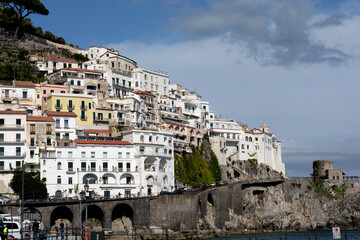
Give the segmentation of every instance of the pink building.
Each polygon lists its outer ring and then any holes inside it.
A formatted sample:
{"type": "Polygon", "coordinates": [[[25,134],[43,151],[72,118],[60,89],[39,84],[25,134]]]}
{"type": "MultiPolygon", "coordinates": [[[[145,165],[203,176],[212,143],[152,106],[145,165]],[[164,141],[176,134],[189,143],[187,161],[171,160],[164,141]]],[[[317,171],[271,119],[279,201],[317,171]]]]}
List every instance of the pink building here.
{"type": "Polygon", "coordinates": [[[41,110],[43,113],[45,108],[46,98],[52,93],[64,93],[64,94],[68,93],[68,89],[67,86],[62,85],[46,84],[35,84],[36,96],[36,105],[41,108],[41,110]]]}

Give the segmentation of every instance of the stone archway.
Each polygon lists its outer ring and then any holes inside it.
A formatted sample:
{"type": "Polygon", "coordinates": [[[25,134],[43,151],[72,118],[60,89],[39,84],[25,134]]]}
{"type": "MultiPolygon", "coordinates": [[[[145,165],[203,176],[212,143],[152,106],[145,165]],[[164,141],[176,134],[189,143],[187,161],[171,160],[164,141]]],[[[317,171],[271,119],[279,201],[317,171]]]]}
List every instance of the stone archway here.
{"type": "Polygon", "coordinates": [[[119,229],[120,231],[124,231],[128,230],[133,227],[134,221],[134,212],[131,206],[127,204],[123,203],[122,203],[115,206],[112,211],[112,217],[111,215],[112,224],[112,228],[115,229],[119,229]]]}
{"type": "Polygon", "coordinates": [[[104,225],[104,214],[102,209],[98,205],[92,204],[86,204],[83,209],[82,212],[82,223],[85,224],[86,222],[86,207],[87,209],[87,221],[89,226],[98,227],[103,227],[104,225]]]}
{"type": "Polygon", "coordinates": [[[60,223],[61,220],[63,220],[66,227],[71,228],[73,223],[73,213],[68,207],[64,206],[58,206],[60,207],[56,207],[51,213],[50,220],[50,224],[51,228],[55,227],[56,226],[58,227],[60,223]]]}
{"type": "Polygon", "coordinates": [[[33,221],[37,220],[42,219],[42,215],[39,210],[38,210],[34,208],[25,208],[23,211],[23,219],[26,220],[33,221]]]}

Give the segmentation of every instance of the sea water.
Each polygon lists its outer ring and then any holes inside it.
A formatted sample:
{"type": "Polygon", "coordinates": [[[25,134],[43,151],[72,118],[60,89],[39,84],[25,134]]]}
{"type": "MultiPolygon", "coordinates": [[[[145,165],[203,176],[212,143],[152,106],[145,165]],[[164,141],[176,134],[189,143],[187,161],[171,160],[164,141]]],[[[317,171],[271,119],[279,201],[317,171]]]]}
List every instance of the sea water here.
{"type": "MultiPolygon", "coordinates": [[[[254,233],[250,234],[236,235],[225,236],[214,238],[208,238],[208,240],[222,239],[237,240],[280,240],[278,239],[285,240],[328,240],[333,239],[332,231],[312,231],[308,232],[286,232],[276,233],[260,233],[256,234],[254,233]]],[[[345,240],[360,240],[360,230],[350,230],[346,231],[341,231],[341,239],[345,240]]]]}

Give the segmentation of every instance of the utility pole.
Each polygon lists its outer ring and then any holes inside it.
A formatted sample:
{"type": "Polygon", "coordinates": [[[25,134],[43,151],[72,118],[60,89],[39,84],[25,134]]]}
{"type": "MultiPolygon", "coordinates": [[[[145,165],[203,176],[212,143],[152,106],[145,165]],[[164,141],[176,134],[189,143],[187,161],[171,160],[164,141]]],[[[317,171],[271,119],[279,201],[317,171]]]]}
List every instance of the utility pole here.
{"type": "Polygon", "coordinates": [[[23,239],[23,221],[24,221],[23,217],[24,201],[24,160],[22,160],[22,184],[21,201],[21,213],[20,218],[21,216],[21,230],[22,234],[21,235],[21,239],[23,239]]]}

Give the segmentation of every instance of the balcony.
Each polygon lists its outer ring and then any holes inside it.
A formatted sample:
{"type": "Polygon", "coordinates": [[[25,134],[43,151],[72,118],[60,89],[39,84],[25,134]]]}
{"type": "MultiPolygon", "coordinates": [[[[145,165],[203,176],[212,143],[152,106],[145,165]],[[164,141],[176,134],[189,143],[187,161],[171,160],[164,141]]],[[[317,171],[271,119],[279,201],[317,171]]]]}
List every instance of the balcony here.
{"type": "Polygon", "coordinates": [[[95,117],[94,120],[94,122],[103,122],[107,123],[111,120],[109,118],[95,117]]]}
{"type": "Polygon", "coordinates": [[[0,144],[3,145],[23,145],[25,144],[25,140],[20,140],[12,141],[1,139],[0,140],[0,144]]]}
{"type": "Polygon", "coordinates": [[[80,120],[81,119],[83,121],[87,121],[87,116],[81,116],[80,120]]]}
{"type": "Polygon", "coordinates": [[[73,168],[69,168],[66,172],[68,174],[75,174],[75,172],[73,168]]]}
{"type": "Polygon", "coordinates": [[[124,71],[120,69],[112,68],[111,69],[113,72],[121,74],[125,76],[131,77],[132,75],[133,74],[129,71],[124,71]]]}
{"type": "Polygon", "coordinates": [[[58,105],[60,104],[56,104],[54,105],[56,110],[60,110],[64,107],[63,106],[62,104],[58,105]]]}
{"type": "Polygon", "coordinates": [[[87,109],[87,106],[85,105],[81,105],[80,109],[84,111],[88,110],[87,109]]]}
{"type": "Polygon", "coordinates": [[[3,124],[5,125],[0,125],[0,129],[3,130],[24,130],[25,128],[25,126],[24,125],[16,124],[3,124]]]}
{"type": "Polygon", "coordinates": [[[68,110],[74,110],[75,108],[75,106],[73,105],[69,105],[67,106],[68,110]]]}
{"type": "Polygon", "coordinates": [[[23,153],[18,154],[18,153],[15,155],[0,155],[0,159],[10,159],[8,158],[13,159],[20,159],[25,158],[26,155],[25,152],[23,153]]]}

